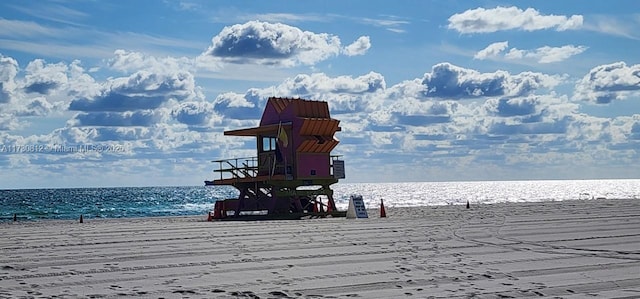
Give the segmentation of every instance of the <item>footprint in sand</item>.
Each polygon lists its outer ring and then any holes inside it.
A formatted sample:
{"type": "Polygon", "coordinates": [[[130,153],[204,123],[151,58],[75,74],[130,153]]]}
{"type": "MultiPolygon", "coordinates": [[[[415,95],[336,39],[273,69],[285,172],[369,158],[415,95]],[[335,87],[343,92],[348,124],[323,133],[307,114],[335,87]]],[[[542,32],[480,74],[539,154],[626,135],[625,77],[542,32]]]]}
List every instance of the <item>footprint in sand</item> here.
{"type": "Polygon", "coordinates": [[[254,292],[250,291],[243,291],[241,292],[235,291],[231,292],[230,293],[231,296],[240,297],[255,298],[259,298],[254,292]]]}
{"type": "Polygon", "coordinates": [[[174,290],[173,293],[178,294],[183,294],[181,295],[190,294],[197,294],[197,292],[192,290],[174,290]]]}
{"type": "Polygon", "coordinates": [[[270,295],[278,297],[290,297],[287,294],[281,291],[273,291],[269,293],[270,295]]]}

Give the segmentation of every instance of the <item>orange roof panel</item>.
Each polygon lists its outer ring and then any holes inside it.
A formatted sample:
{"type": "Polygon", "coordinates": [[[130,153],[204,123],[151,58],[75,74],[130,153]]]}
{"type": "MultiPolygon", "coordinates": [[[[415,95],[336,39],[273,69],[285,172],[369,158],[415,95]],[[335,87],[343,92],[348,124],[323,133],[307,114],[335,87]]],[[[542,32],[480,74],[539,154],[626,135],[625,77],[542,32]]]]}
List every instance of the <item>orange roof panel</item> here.
{"type": "Polygon", "coordinates": [[[293,100],[294,99],[282,98],[277,98],[273,97],[268,100],[272,102],[272,103],[277,112],[277,113],[281,113],[293,100]]]}
{"type": "Polygon", "coordinates": [[[300,99],[300,100],[295,101],[295,112],[296,116],[300,117],[319,118],[329,118],[329,111],[327,102],[314,101],[304,100],[300,99]]]}
{"type": "Polygon", "coordinates": [[[296,150],[297,152],[314,153],[330,153],[338,144],[340,142],[334,139],[332,140],[328,140],[322,143],[318,143],[317,140],[306,140],[301,143],[296,150]]]}
{"type": "Polygon", "coordinates": [[[234,130],[224,131],[224,135],[229,136],[257,136],[263,134],[271,134],[275,136],[277,133],[280,126],[285,127],[291,127],[291,123],[284,123],[282,124],[275,124],[257,127],[249,128],[234,130]]]}
{"type": "Polygon", "coordinates": [[[333,136],[335,132],[339,131],[338,125],[340,121],[334,119],[326,118],[306,118],[303,122],[302,126],[300,130],[300,135],[314,135],[329,136],[333,136]]]}
{"type": "Polygon", "coordinates": [[[317,101],[301,99],[290,98],[270,97],[268,100],[274,107],[277,113],[281,113],[290,105],[294,105],[294,112],[295,116],[299,117],[322,118],[330,118],[328,103],[323,101],[317,101]]]}

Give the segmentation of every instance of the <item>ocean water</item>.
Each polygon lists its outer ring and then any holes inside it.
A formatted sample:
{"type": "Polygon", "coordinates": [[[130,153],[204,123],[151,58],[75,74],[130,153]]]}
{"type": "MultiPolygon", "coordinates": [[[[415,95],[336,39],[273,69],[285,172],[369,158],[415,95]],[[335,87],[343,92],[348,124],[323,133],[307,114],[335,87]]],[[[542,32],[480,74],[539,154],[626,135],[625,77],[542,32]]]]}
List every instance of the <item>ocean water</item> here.
{"type": "Polygon", "coordinates": [[[203,187],[133,187],[111,188],[80,188],[58,189],[34,189],[0,190],[0,221],[12,220],[14,214],[23,219],[35,220],[40,219],[77,219],[81,215],[86,218],[112,218],[135,217],[191,215],[205,214],[212,209],[214,200],[237,197],[238,193],[232,188],[227,186],[212,188],[203,187]]]}
{"type": "MultiPolygon", "coordinates": [[[[196,187],[144,187],[98,188],[44,189],[0,190],[0,221],[11,221],[16,213],[20,219],[36,220],[41,219],[77,219],[81,215],[86,218],[112,218],[189,215],[204,215],[212,209],[216,200],[237,197],[238,193],[234,188],[224,186],[196,187]]],[[[640,180],[550,180],[548,181],[499,181],[453,182],[383,183],[339,183],[333,186],[336,203],[339,209],[346,209],[350,195],[362,195],[368,208],[377,208],[382,198],[387,207],[398,207],[463,204],[468,201],[474,204],[488,204],[504,202],[527,202],[604,199],[640,199],[640,180]]]]}

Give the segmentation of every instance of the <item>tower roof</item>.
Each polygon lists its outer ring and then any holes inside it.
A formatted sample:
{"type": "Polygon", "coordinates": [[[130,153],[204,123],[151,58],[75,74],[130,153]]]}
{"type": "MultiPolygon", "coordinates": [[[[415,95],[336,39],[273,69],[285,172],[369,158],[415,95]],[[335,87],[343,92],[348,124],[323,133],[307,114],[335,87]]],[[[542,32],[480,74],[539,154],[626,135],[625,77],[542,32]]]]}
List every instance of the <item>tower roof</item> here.
{"type": "Polygon", "coordinates": [[[270,97],[267,102],[261,119],[260,126],[256,127],[225,131],[223,134],[231,136],[255,136],[267,134],[273,135],[278,132],[283,127],[290,128],[294,120],[300,121],[301,127],[298,127],[298,135],[319,136],[325,136],[325,139],[333,139],[333,135],[336,131],[340,131],[339,121],[330,117],[328,103],[323,101],[319,101],[291,98],[270,97]]]}
{"type": "Polygon", "coordinates": [[[327,102],[321,101],[315,101],[302,99],[288,98],[272,97],[268,99],[267,105],[273,105],[273,106],[278,114],[282,113],[288,106],[293,105],[294,109],[294,115],[298,117],[311,118],[330,118],[329,110],[327,102]]]}

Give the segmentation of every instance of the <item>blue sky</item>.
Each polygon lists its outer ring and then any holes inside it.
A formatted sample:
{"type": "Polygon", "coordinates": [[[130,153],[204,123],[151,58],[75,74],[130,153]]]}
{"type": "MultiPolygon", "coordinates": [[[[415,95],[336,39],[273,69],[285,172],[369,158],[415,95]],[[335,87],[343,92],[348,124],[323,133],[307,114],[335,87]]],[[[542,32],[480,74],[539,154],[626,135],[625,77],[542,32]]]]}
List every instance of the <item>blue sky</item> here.
{"type": "Polygon", "coordinates": [[[640,4],[636,1],[311,1],[1,1],[0,6],[0,170],[0,188],[184,185],[198,185],[212,177],[213,159],[254,156],[255,140],[221,135],[224,130],[256,126],[268,96],[295,97],[328,101],[333,117],[341,120],[340,144],[333,153],[344,155],[348,182],[632,178],[640,178],[640,55],[640,4]]]}

